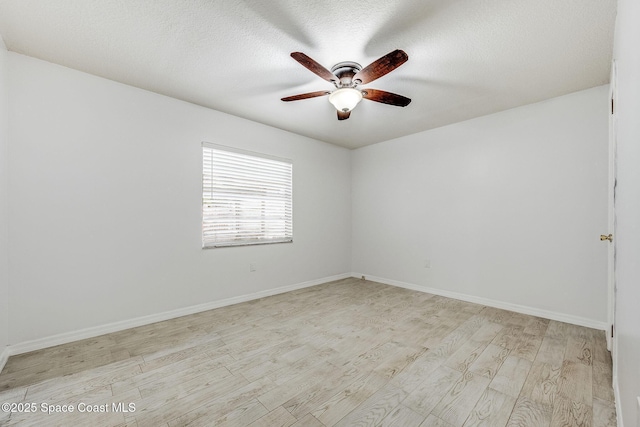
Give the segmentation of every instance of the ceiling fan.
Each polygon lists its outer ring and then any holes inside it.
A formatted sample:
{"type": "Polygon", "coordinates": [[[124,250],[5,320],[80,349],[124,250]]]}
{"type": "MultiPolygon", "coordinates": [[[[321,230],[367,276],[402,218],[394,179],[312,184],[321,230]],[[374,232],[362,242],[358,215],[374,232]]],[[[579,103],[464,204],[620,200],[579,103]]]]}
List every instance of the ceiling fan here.
{"type": "Polygon", "coordinates": [[[363,98],[390,105],[404,107],[410,103],[411,99],[397,94],[376,89],[358,88],[359,85],[369,83],[387,74],[405,63],[408,59],[408,55],[403,50],[394,50],[380,58],[363,69],[360,64],[348,61],[339,63],[333,66],[330,71],[302,52],[294,52],[290,55],[302,65],[320,77],[335,85],[336,89],[331,91],[323,90],[281,98],[285,102],[305,99],[329,95],[329,100],[337,110],[338,121],[348,119],[352,110],[363,98]]]}

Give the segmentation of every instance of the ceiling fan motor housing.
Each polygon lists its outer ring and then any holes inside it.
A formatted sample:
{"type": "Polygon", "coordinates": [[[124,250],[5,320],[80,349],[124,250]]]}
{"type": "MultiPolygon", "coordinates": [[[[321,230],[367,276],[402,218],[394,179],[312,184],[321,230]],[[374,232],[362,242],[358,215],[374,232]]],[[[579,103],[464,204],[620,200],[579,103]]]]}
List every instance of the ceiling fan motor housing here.
{"type": "Polygon", "coordinates": [[[353,87],[357,85],[352,80],[354,75],[362,69],[361,65],[355,62],[349,61],[344,61],[346,62],[341,62],[335,65],[331,68],[331,72],[338,77],[339,81],[339,85],[336,83],[336,87],[342,88],[347,87],[353,87]]]}

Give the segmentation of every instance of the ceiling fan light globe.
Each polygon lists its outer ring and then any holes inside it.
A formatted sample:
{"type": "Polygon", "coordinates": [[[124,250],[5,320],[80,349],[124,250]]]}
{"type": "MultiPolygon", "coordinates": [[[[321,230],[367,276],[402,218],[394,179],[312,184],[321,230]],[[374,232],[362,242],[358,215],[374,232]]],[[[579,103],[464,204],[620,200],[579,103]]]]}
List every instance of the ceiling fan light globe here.
{"type": "Polygon", "coordinates": [[[330,103],[339,111],[344,112],[348,112],[352,110],[363,98],[363,94],[359,90],[352,88],[342,88],[337,90],[336,90],[330,94],[329,99],[330,103]]]}

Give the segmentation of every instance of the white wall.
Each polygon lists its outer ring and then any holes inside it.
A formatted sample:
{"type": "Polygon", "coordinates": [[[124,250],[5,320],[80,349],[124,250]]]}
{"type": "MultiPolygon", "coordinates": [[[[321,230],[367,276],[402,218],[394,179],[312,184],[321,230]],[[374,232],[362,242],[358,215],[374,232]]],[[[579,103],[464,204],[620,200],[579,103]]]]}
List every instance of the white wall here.
{"type": "Polygon", "coordinates": [[[603,324],[606,320],[607,280],[607,246],[598,240],[607,227],[607,201],[608,135],[607,112],[608,86],[604,86],[358,149],[352,154],[352,212],[353,218],[352,271],[394,281],[556,313],[584,324],[603,324]],[[423,268],[426,259],[431,261],[431,269],[423,268]]]}
{"type": "Polygon", "coordinates": [[[614,54],[617,66],[617,161],[616,214],[616,283],[617,287],[616,310],[616,336],[617,348],[614,353],[619,391],[618,396],[618,403],[622,410],[617,417],[622,418],[626,427],[636,426],[636,422],[640,417],[638,413],[636,396],[640,396],[640,136],[640,52],[637,47],[640,36],[640,3],[633,0],[619,0],[616,28],[614,54]]]}
{"type": "Polygon", "coordinates": [[[8,335],[9,328],[8,319],[9,306],[8,305],[8,241],[8,212],[7,208],[8,202],[8,164],[7,160],[8,152],[8,113],[7,108],[8,104],[7,85],[7,61],[8,55],[2,38],[0,38],[0,368],[1,370],[3,357],[2,354],[9,342],[8,335]]]}
{"type": "Polygon", "coordinates": [[[73,331],[350,272],[350,154],[348,150],[17,54],[9,52],[10,104],[10,254],[10,344],[15,344],[73,331]],[[292,159],[294,164],[294,244],[201,250],[201,140],[292,159]],[[257,272],[249,273],[249,263],[257,264],[257,272]]]}

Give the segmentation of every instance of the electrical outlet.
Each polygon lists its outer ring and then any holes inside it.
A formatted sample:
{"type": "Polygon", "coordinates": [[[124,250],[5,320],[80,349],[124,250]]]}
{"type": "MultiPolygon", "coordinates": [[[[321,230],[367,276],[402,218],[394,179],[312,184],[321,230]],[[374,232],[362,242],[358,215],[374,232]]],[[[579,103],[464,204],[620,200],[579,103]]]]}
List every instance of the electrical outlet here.
{"type": "Polygon", "coordinates": [[[249,267],[249,271],[251,272],[255,272],[257,268],[256,269],[256,264],[254,263],[250,263],[249,267]]]}
{"type": "Polygon", "coordinates": [[[431,268],[431,260],[429,259],[425,259],[423,266],[428,269],[431,268]]]}

